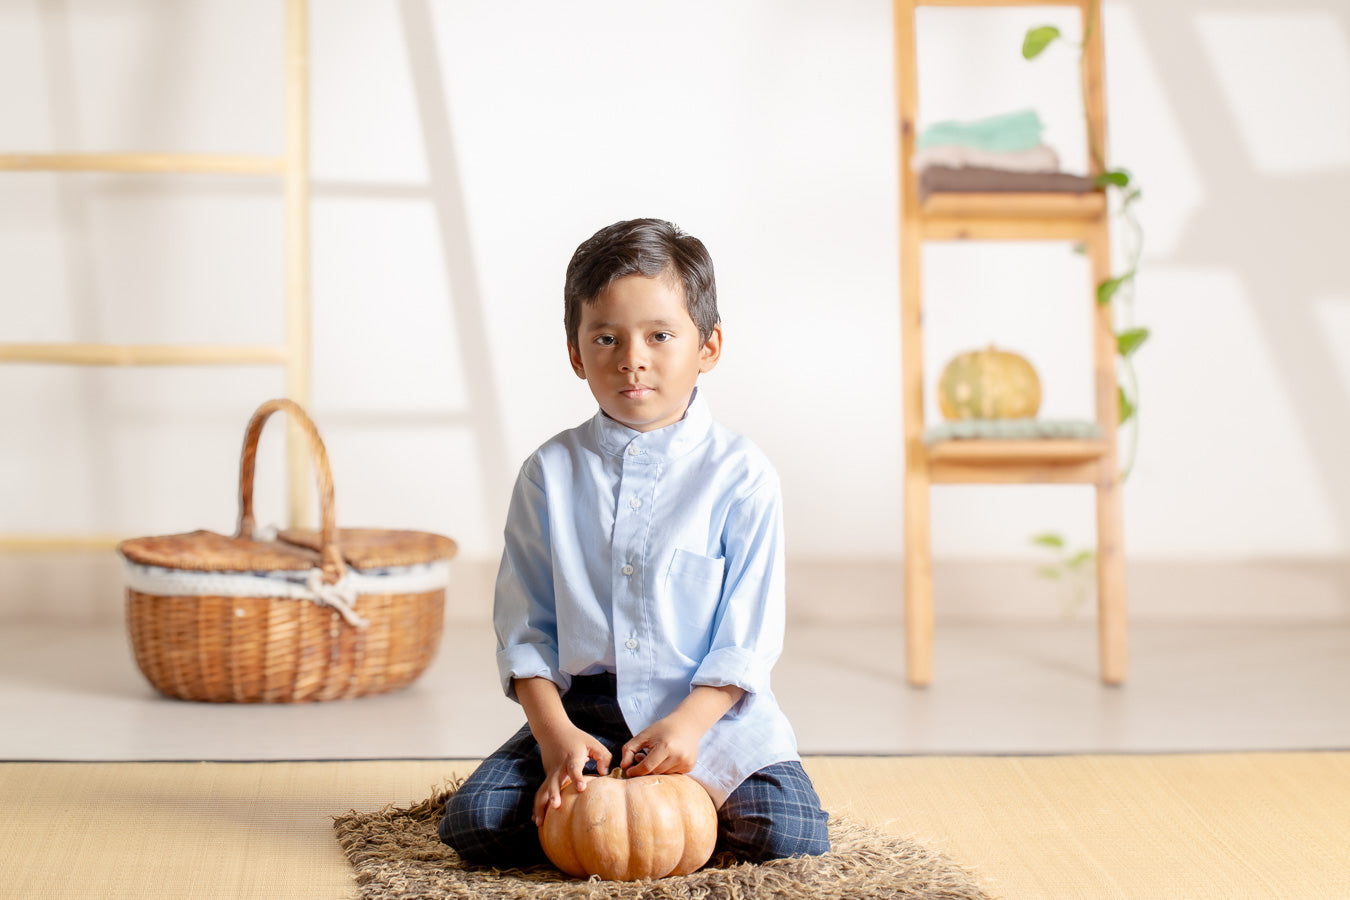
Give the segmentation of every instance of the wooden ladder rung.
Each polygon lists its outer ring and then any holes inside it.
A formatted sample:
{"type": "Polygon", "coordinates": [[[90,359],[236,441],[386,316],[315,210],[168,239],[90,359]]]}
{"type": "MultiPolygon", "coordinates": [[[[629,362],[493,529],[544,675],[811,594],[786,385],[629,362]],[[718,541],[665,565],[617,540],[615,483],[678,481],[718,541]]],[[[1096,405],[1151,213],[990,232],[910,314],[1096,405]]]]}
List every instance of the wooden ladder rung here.
{"type": "Polygon", "coordinates": [[[74,551],[83,552],[93,551],[97,552],[112,551],[123,538],[113,534],[89,534],[0,534],[0,550],[23,553],[50,553],[74,551]]]}
{"type": "Polygon", "coordinates": [[[938,442],[928,448],[929,460],[948,460],[989,464],[1035,462],[1081,462],[1099,459],[1107,452],[1105,441],[1090,439],[959,439],[938,442]]]}
{"type": "Polygon", "coordinates": [[[968,193],[941,192],[930,194],[921,205],[917,223],[925,240],[1086,240],[1090,229],[1095,227],[1106,211],[1104,193],[968,193]]]}
{"type": "Polygon", "coordinates": [[[1080,7],[1084,5],[1084,0],[916,0],[915,6],[964,7],[1005,7],[1052,6],[1067,6],[1080,7]]]}
{"type": "Polygon", "coordinates": [[[57,172],[80,172],[166,174],[284,175],[287,160],[284,156],[233,154],[149,153],[60,153],[56,154],[14,154],[0,155],[0,171],[57,172]]]}
{"type": "Polygon", "coordinates": [[[115,534],[0,534],[0,551],[16,553],[111,552],[124,538],[115,534]]]}
{"type": "Polygon", "coordinates": [[[292,353],[287,347],[279,345],[180,345],[69,343],[0,343],[0,362],[97,366],[186,365],[274,365],[289,363],[292,353]]]}
{"type": "Polygon", "coordinates": [[[943,441],[928,448],[928,469],[931,482],[945,484],[1096,484],[1101,476],[1100,461],[1107,453],[1105,442],[1098,440],[955,440],[943,441]]]}
{"type": "Polygon", "coordinates": [[[1096,218],[1106,211],[1106,200],[1104,192],[1096,191],[1082,193],[1064,192],[1025,193],[1021,192],[964,192],[936,191],[928,195],[921,204],[921,211],[927,216],[1006,218],[1096,218]]]}

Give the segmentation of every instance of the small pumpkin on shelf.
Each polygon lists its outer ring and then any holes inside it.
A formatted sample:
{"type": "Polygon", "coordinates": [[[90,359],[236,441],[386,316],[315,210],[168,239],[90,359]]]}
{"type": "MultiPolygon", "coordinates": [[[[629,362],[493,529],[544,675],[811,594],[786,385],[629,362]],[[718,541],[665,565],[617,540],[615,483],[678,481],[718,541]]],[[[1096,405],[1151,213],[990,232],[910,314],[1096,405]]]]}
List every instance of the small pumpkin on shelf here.
{"type": "Polygon", "coordinates": [[[540,842],[550,861],[564,873],[581,879],[596,875],[605,880],[629,881],[687,874],[700,868],[712,855],[717,835],[717,814],[711,798],[698,782],[686,775],[669,774],[628,777],[616,766],[608,777],[586,776],[586,790],[578,792],[570,780],[561,790],[561,806],[548,808],[539,829],[540,842]]]}
{"type": "Polygon", "coordinates": [[[1041,387],[1036,371],[1029,361],[1017,353],[998,349],[992,343],[987,348],[958,354],[944,368],[939,379],[938,392],[939,408],[944,418],[950,421],[972,419],[1008,419],[1034,417],[1040,407],[1041,387]]]}

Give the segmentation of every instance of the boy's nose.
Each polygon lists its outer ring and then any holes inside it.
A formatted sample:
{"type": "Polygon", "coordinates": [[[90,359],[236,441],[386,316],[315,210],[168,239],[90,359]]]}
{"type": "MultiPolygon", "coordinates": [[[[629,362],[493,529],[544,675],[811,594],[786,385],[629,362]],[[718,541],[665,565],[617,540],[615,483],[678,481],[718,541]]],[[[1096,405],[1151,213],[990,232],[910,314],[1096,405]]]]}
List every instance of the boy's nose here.
{"type": "Polygon", "coordinates": [[[635,349],[631,349],[624,354],[620,362],[620,367],[622,371],[628,372],[641,370],[646,368],[647,359],[645,355],[642,351],[635,349]]]}

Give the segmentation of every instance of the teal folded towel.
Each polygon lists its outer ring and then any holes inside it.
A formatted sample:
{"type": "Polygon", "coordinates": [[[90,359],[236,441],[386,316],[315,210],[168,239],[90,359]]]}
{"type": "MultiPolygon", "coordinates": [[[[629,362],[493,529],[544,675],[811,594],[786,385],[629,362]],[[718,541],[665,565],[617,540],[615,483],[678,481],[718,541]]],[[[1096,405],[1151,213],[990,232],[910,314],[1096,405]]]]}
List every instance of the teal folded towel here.
{"type": "Polygon", "coordinates": [[[917,149],[921,150],[929,147],[954,144],[995,152],[1013,152],[1029,150],[1040,145],[1043,126],[1036,111],[1029,109],[970,121],[945,121],[936,123],[923,130],[918,138],[917,149]]]}
{"type": "Polygon", "coordinates": [[[941,422],[926,428],[922,436],[923,443],[929,446],[949,440],[1028,440],[1043,439],[1094,440],[1102,437],[1100,426],[1095,421],[1052,419],[1019,418],[998,420],[982,419],[971,419],[941,422]]]}

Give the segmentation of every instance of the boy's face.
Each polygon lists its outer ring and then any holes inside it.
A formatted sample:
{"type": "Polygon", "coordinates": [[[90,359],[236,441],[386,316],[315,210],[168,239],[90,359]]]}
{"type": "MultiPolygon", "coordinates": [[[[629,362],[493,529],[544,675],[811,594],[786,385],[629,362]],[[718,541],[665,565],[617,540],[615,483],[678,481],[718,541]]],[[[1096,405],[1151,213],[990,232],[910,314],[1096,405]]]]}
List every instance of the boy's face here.
{"type": "Polygon", "coordinates": [[[582,309],[576,347],[569,344],[569,353],[575,374],[586,380],[601,409],[613,419],[640,433],[655,430],[679,421],[685,413],[700,374],[712,370],[720,356],[722,333],[718,324],[706,342],[700,340],[698,328],[687,311],[682,286],[674,278],[633,275],[618,278],[582,309]]]}

